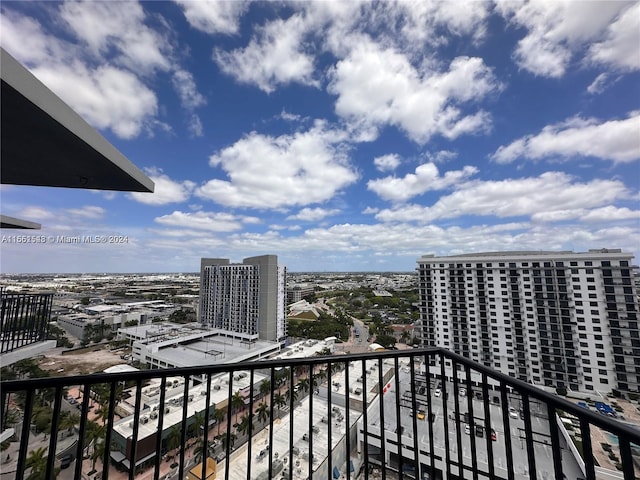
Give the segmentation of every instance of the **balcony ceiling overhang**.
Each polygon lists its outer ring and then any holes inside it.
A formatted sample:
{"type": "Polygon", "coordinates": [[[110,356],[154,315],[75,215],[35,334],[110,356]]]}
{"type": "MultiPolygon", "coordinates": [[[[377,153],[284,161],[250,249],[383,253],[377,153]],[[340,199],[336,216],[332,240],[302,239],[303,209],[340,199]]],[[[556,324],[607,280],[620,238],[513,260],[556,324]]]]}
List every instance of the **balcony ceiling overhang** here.
{"type": "Polygon", "coordinates": [[[1,48],[1,160],[0,180],[2,184],[12,184],[124,191],[153,192],[155,183],[150,179],[73,110],[8,53],[1,48]]]}
{"type": "Polygon", "coordinates": [[[5,229],[11,228],[12,229],[41,229],[41,224],[33,222],[12,217],[4,215],[0,215],[0,228],[5,229]]]}

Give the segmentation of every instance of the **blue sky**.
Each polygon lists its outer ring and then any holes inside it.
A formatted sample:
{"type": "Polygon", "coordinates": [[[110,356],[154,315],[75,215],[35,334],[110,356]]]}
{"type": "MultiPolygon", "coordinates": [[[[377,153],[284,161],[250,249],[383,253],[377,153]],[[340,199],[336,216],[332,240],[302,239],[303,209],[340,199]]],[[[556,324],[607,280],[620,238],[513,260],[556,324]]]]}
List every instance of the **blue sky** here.
{"type": "Polygon", "coordinates": [[[413,271],[417,257],[504,250],[574,250],[617,248],[640,254],[640,2],[268,2],[1,2],[1,42],[4,47],[157,183],[153,195],[2,185],[2,213],[42,223],[41,235],[123,235],[128,243],[115,245],[1,244],[1,272],[140,272],[197,271],[201,256],[232,258],[274,253],[292,271],[413,271]]]}

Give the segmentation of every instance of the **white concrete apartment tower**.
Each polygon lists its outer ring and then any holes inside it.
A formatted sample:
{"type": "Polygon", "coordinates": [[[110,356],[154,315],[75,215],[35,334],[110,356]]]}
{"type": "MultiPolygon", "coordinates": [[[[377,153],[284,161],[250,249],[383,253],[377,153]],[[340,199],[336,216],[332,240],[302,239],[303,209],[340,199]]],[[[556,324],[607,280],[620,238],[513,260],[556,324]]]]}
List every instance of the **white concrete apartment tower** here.
{"type": "Polygon", "coordinates": [[[277,255],[264,255],[244,259],[242,263],[234,264],[227,259],[209,258],[201,258],[201,271],[199,317],[201,323],[229,332],[248,340],[284,341],[286,337],[285,308],[285,287],[286,267],[278,265],[277,255]]]}
{"type": "Polygon", "coordinates": [[[640,392],[640,335],[637,291],[633,281],[632,262],[633,256],[618,249],[601,249],[582,253],[566,252],[503,252],[470,254],[444,257],[424,256],[418,260],[420,303],[420,323],[417,333],[423,345],[443,347],[532,384],[550,387],[564,387],[568,390],[605,393],[614,390],[640,392]]]}

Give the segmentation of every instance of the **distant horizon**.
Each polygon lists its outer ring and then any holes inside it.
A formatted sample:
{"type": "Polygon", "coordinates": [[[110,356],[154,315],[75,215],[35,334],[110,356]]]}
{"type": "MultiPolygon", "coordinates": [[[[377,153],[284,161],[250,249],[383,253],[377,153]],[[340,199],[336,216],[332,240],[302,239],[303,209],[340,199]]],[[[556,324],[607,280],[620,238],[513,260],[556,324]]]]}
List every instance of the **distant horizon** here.
{"type": "MultiPolygon", "coordinates": [[[[200,271],[192,272],[180,271],[172,272],[166,271],[168,272],[30,272],[0,273],[0,277],[7,276],[26,275],[24,276],[37,275],[98,275],[96,276],[105,275],[165,275],[169,274],[200,275],[200,271]]],[[[391,271],[291,271],[287,269],[287,273],[300,274],[351,274],[355,275],[362,274],[401,274],[418,273],[414,270],[400,271],[389,270],[391,271]]]]}

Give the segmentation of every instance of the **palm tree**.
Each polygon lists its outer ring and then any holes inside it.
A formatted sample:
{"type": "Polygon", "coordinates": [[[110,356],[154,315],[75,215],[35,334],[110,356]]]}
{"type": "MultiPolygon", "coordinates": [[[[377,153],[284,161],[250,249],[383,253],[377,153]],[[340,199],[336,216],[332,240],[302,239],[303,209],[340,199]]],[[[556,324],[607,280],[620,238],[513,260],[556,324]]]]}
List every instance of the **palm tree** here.
{"type": "Polygon", "coordinates": [[[215,419],[218,426],[218,435],[220,435],[220,430],[221,424],[224,419],[226,415],[226,413],[224,409],[216,409],[213,414],[214,418],[215,419]]]}
{"type": "Polygon", "coordinates": [[[242,409],[244,409],[245,404],[244,402],[244,398],[241,393],[238,391],[232,396],[231,401],[231,403],[232,409],[236,412],[242,409]]]}
{"type": "Polygon", "coordinates": [[[269,407],[266,402],[261,402],[263,403],[260,403],[256,411],[258,418],[261,423],[264,423],[269,417],[269,407]]]}
{"type": "Polygon", "coordinates": [[[297,400],[298,394],[296,390],[294,389],[290,389],[292,390],[288,390],[285,394],[287,401],[292,398],[293,398],[294,403],[297,400]]]}
{"type": "Polygon", "coordinates": [[[105,449],[105,443],[103,439],[102,441],[95,442],[93,451],[90,457],[92,462],[92,470],[94,471],[96,470],[95,466],[98,459],[102,459],[104,457],[105,449]]]}
{"type": "Polygon", "coordinates": [[[60,417],[60,421],[58,427],[62,431],[66,430],[68,434],[71,434],[71,430],[80,422],[80,416],[78,413],[62,411],[60,417]]]}
{"type": "Polygon", "coordinates": [[[232,447],[233,447],[237,438],[237,436],[235,433],[231,433],[229,436],[225,435],[222,436],[222,444],[224,449],[226,449],[227,443],[228,442],[231,448],[232,447]]]}
{"type": "MultiPolygon", "coordinates": [[[[175,449],[180,445],[181,437],[181,427],[177,424],[171,427],[167,435],[166,440],[166,447],[168,452],[169,452],[175,449]]],[[[174,455],[172,458],[176,456],[174,455]]]]}
{"type": "Polygon", "coordinates": [[[204,426],[204,410],[196,413],[193,417],[193,421],[190,427],[190,435],[195,437],[200,438],[202,437],[198,434],[201,427],[204,426]]]}
{"type": "Polygon", "coordinates": [[[287,381],[289,376],[289,369],[288,367],[280,370],[276,372],[275,379],[277,388],[279,388],[283,386],[287,381]]]}
{"type": "Polygon", "coordinates": [[[32,422],[34,426],[37,433],[43,433],[47,434],[51,432],[52,413],[50,408],[45,406],[38,406],[34,408],[32,419],[32,422]]]}
{"type": "Polygon", "coordinates": [[[84,442],[84,448],[88,448],[89,446],[93,446],[92,456],[101,441],[104,441],[106,434],[106,427],[97,423],[96,421],[89,420],[87,424],[85,437],[84,442]]]}
{"type": "Polygon", "coordinates": [[[276,384],[276,388],[279,388],[286,383],[288,378],[289,378],[289,368],[284,368],[282,369],[277,371],[275,376],[276,384]]]}
{"type": "Polygon", "coordinates": [[[238,432],[243,435],[247,434],[249,428],[250,422],[250,415],[246,414],[241,417],[241,420],[237,428],[238,432]]]}
{"type": "Polygon", "coordinates": [[[109,417],[109,407],[108,403],[103,403],[105,404],[100,404],[99,408],[95,410],[96,416],[96,420],[98,420],[102,421],[102,423],[106,425],[109,417]]]}
{"type": "Polygon", "coordinates": [[[271,390],[271,384],[270,380],[263,380],[260,385],[259,390],[262,397],[266,396],[271,390]]]}
{"type": "Polygon", "coordinates": [[[47,463],[47,448],[43,447],[30,452],[25,462],[26,468],[31,468],[29,475],[25,478],[28,480],[46,480],[45,478],[47,463]]]}
{"type": "Polygon", "coordinates": [[[298,388],[304,390],[304,392],[308,392],[309,391],[310,385],[309,378],[302,378],[298,383],[298,388]]]}
{"type": "Polygon", "coordinates": [[[285,404],[286,406],[286,399],[284,395],[280,393],[276,393],[274,396],[274,405],[278,408],[278,412],[285,404]]]}

